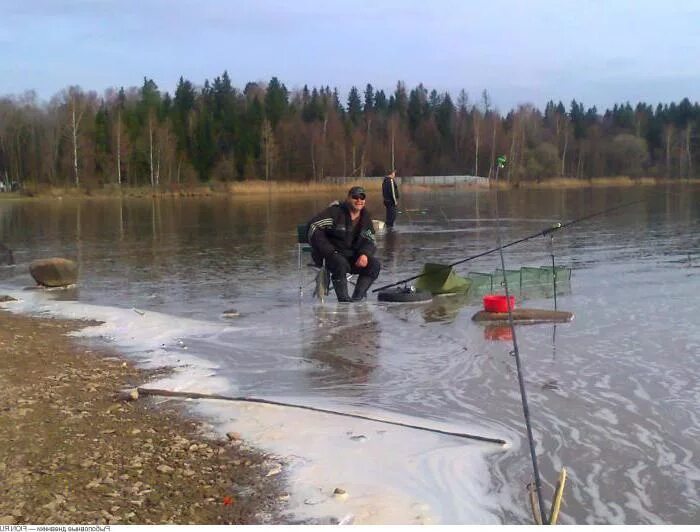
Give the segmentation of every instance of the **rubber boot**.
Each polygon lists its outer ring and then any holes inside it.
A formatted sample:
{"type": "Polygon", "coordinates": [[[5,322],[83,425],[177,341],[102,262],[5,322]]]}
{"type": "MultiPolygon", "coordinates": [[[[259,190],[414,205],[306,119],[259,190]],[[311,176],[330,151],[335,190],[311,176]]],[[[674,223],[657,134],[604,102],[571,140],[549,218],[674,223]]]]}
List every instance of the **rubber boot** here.
{"type": "Polygon", "coordinates": [[[359,276],[352,297],[352,301],[360,301],[366,297],[367,292],[369,288],[372,284],[374,280],[372,277],[366,276],[359,276]]]}
{"type": "Polygon", "coordinates": [[[351,302],[352,300],[348,294],[347,278],[333,279],[333,280],[334,291],[335,290],[338,302],[351,302]]]}

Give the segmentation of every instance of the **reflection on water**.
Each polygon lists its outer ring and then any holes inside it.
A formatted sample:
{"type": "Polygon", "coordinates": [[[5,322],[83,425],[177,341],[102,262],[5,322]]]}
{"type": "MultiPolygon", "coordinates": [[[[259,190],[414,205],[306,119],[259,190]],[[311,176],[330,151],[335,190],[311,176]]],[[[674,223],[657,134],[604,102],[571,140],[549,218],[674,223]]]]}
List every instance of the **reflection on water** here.
{"type": "Polygon", "coordinates": [[[465,307],[469,302],[473,302],[473,298],[467,294],[455,294],[451,295],[445,295],[435,296],[432,301],[423,308],[423,317],[426,322],[449,322],[454,320],[457,316],[461,309],[465,307]]]}
{"type": "MultiPolygon", "coordinates": [[[[79,261],[79,290],[50,293],[49,297],[144,310],[220,323],[222,312],[235,307],[241,314],[230,328],[209,338],[185,339],[190,351],[211,361],[216,375],[242,394],[273,397],[285,394],[338,407],[366,407],[462,426],[486,426],[517,439],[510,451],[491,458],[492,492],[499,497],[499,518],[505,522],[531,523],[525,486],[531,475],[509,330],[474,324],[470,318],[481,306],[480,295],[443,297],[424,304],[385,304],[374,300],[358,305],[318,304],[298,297],[296,227],[334,199],[323,195],[276,199],[207,198],[0,202],[0,241],[13,249],[16,266],[0,268],[0,285],[24,288],[33,284],[26,267],[31,260],[58,255],[79,261]]],[[[562,464],[571,474],[561,518],[562,523],[697,524],[700,513],[700,417],[700,342],[697,253],[700,243],[700,194],[697,188],[665,188],[509,191],[498,198],[503,242],[510,242],[551,226],[639,198],[645,202],[556,232],[553,249],[557,265],[573,269],[572,277],[557,282],[558,309],[575,312],[572,324],[518,326],[517,331],[546,498],[562,464]]],[[[485,191],[405,193],[407,214],[378,243],[383,267],[378,286],[416,275],[426,262],[449,264],[494,247],[498,220],[493,219],[493,195],[485,191]]],[[[461,523],[459,482],[449,468],[436,468],[433,490],[451,504],[435,509],[444,522],[461,523]]],[[[541,238],[505,250],[506,270],[552,264],[547,238],[541,238]]],[[[553,285],[548,281],[519,294],[529,307],[553,308],[553,285]]],[[[456,273],[495,272],[501,263],[494,253],[459,266],[456,273]]]]}
{"type": "Polygon", "coordinates": [[[303,350],[303,355],[313,362],[315,369],[308,374],[314,388],[348,385],[361,386],[369,382],[372,371],[377,367],[379,360],[379,337],[381,330],[370,309],[364,304],[357,305],[319,305],[312,308],[316,320],[309,346],[303,350]]]}
{"type": "Polygon", "coordinates": [[[511,342],[513,339],[512,329],[507,325],[498,325],[488,324],[484,326],[484,337],[486,340],[503,341],[511,342]]]}

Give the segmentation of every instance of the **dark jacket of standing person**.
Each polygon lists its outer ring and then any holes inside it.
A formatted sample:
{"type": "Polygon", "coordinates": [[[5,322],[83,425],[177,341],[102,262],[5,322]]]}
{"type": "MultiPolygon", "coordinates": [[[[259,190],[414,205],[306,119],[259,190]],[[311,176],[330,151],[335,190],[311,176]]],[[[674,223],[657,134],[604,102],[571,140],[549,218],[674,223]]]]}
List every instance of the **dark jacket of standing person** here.
{"type": "Polygon", "coordinates": [[[393,171],[383,178],[382,187],[383,200],[386,210],[386,216],[385,220],[387,227],[392,228],[396,218],[399,199],[399,189],[395,179],[395,171],[393,171]]]}
{"type": "Polygon", "coordinates": [[[365,298],[367,290],[378,276],[381,264],[375,256],[376,250],[374,231],[371,215],[364,207],[366,198],[364,188],[355,186],[351,188],[346,200],[342,202],[335,202],[314,217],[309,221],[308,240],[312,248],[312,257],[318,266],[324,262],[331,274],[335,291],[339,301],[350,301],[347,291],[347,273],[360,274],[351,300],[356,301],[365,298]]]}

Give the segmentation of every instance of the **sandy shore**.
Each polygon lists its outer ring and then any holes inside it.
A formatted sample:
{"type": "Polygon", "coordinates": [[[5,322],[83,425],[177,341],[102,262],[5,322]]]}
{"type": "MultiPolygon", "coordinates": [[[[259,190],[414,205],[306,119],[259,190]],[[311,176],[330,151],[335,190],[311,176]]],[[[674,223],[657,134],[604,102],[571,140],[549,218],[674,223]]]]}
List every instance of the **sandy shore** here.
{"type": "Polygon", "coordinates": [[[80,322],[19,316],[0,310],[0,525],[33,523],[126,524],[268,524],[282,522],[284,505],[283,460],[249,447],[232,433],[227,441],[211,440],[205,435],[202,425],[184,414],[179,402],[144,398],[133,401],[119,399],[119,390],[143,384],[149,375],[105,348],[99,351],[82,345],[65,334],[82,326],[80,322]]]}

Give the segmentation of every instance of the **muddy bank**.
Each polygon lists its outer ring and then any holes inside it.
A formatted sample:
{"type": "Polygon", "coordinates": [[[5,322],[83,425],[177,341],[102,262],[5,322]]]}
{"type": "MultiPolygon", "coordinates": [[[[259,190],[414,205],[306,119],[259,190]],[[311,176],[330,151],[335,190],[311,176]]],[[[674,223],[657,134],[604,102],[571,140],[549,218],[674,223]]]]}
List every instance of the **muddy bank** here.
{"type": "Polygon", "coordinates": [[[118,390],[143,384],[150,375],[105,349],[98,352],[64,335],[84,325],[79,322],[19,316],[0,310],[0,524],[44,523],[159,524],[269,524],[282,522],[286,497],[283,482],[283,459],[250,448],[233,433],[227,442],[207,438],[200,423],[187,417],[176,402],[142,397],[136,401],[119,400],[118,390]]]}

